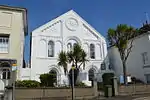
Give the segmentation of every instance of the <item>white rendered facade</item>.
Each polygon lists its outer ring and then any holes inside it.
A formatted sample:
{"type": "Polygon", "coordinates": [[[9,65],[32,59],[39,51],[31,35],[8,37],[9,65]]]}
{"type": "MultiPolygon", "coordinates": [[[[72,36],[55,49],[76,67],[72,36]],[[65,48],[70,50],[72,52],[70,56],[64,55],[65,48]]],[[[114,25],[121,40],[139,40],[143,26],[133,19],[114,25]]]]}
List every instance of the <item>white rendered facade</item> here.
{"type": "MultiPolygon", "coordinates": [[[[27,75],[21,78],[24,79],[28,79],[40,81],[39,78],[40,74],[47,73],[51,71],[51,70],[55,70],[57,74],[57,84],[61,85],[62,84],[68,84],[68,78],[64,73],[63,67],[57,65],[58,55],[58,54],[61,50],[68,51],[70,47],[74,45],[74,43],[79,43],[84,49],[87,52],[89,61],[90,62],[86,63],[86,68],[83,70],[81,67],[80,74],[80,75],[85,76],[81,80],[88,85],[92,84],[91,83],[88,78],[88,71],[92,68],[94,72],[96,77],[98,77],[98,80],[101,80],[101,75],[108,70],[108,67],[105,68],[107,69],[101,70],[101,65],[107,55],[107,47],[105,38],[102,36],[95,30],[76,13],[72,10],[71,10],[66,13],[34,30],[32,33],[31,54],[31,69],[24,69],[27,71],[22,75],[27,75]],[[90,57],[90,49],[90,45],[95,46],[91,48],[94,52],[92,57],[90,57]],[[81,73],[85,73],[86,74],[81,74],[81,73]]],[[[72,65],[68,65],[68,72],[71,66],[72,65]]],[[[108,65],[107,63],[106,66],[108,65]]]]}

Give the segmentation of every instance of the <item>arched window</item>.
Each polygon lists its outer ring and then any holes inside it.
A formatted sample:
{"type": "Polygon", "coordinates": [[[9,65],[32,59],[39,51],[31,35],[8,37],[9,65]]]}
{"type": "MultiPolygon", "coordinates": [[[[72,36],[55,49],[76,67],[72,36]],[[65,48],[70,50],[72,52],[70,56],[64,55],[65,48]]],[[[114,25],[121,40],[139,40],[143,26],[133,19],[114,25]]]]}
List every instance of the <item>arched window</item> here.
{"type": "Polygon", "coordinates": [[[94,44],[90,44],[90,57],[91,59],[95,59],[95,48],[94,44]]]}
{"type": "Polygon", "coordinates": [[[68,43],[67,46],[68,51],[70,51],[72,48],[72,44],[70,43],[68,43]]]}
{"type": "Polygon", "coordinates": [[[41,57],[47,57],[47,52],[46,54],[47,49],[47,45],[46,40],[42,39],[39,41],[38,47],[39,45],[38,52],[38,56],[41,57]]]}
{"type": "Polygon", "coordinates": [[[77,43],[74,43],[73,46],[77,45],[77,43]]]}
{"type": "Polygon", "coordinates": [[[48,44],[48,57],[54,57],[54,42],[53,41],[49,41],[48,44]]]}
{"type": "Polygon", "coordinates": [[[105,63],[102,63],[101,66],[101,70],[106,70],[106,66],[105,63]]]}

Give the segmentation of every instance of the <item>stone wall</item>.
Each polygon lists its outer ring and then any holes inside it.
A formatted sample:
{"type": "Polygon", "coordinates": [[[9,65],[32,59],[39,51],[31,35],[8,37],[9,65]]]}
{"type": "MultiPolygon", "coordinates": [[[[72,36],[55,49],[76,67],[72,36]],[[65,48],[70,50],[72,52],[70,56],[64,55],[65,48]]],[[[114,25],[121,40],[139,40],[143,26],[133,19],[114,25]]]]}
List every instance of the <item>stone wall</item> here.
{"type": "MultiPolygon", "coordinates": [[[[62,98],[66,99],[67,98],[71,98],[72,92],[71,88],[16,88],[15,93],[15,97],[16,99],[14,100],[34,100],[32,99],[36,100],[34,99],[38,100],[40,98],[45,98],[45,99],[41,99],[43,100],[47,100],[46,99],[47,98],[59,98],[63,99],[62,98]]],[[[95,93],[95,89],[93,88],[87,87],[85,88],[75,88],[75,96],[78,97],[94,97],[96,92],[95,93]]]]}
{"type": "Polygon", "coordinates": [[[118,92],[119,90],[119,95],[125,95],[136,94],[149,93],[150,93],[150,85],[130,85],[126,86],[119,86],[118,92]]]}

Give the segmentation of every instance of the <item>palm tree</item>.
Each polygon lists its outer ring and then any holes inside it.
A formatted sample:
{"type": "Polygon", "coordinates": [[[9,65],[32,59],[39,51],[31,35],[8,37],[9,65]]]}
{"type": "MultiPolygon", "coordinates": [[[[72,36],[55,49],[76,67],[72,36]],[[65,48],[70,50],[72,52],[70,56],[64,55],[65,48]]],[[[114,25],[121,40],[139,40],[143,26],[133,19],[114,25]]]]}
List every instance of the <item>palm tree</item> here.
{"type": "Polygon", "coordinates": [[[62,51],[59,53],[58,60],[58,66],[62,66],[64,69],[64,70],[65,75],[68,71],[67,67],[68,61],[67,55],[66,52],[62,51]]]}
{"type": "MultiPolygon", "coordinates": [[[[82,64],[84,69],[85,67],[85,65],[88,60],[86,57],[87,57],[87,54],[86,53],[79,44],[75,44],[77,45],[74,45],[73,49],[67,52],[67,53],[63,51],[60,52],[58,60],[58,65],[63,67],[65,72],[65,75],[68,70],[67,65],[70,64],[75,66],[74,72],[75,70],[75,83],[79,72],[79,68],[81,68],[82,64]]],[[[72,70],[69,71],[70,76],[69,76],[71,80],[71,78],[72,70]]]]}

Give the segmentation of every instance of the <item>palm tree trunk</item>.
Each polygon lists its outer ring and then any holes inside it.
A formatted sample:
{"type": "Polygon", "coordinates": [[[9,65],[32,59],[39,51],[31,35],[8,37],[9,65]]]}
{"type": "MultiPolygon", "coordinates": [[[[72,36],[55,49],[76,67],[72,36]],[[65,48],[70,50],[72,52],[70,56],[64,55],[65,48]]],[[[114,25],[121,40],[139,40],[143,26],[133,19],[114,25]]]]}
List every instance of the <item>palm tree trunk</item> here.
{"type": "Polygon", "coordinates": [[[127,83],[127,76],[126,67],[126,63],[127,62],[123,61],[123,71],[124,81],[124,85],[128,84],[127,83]]]}

